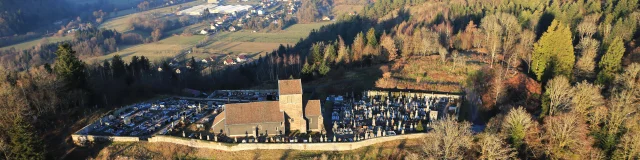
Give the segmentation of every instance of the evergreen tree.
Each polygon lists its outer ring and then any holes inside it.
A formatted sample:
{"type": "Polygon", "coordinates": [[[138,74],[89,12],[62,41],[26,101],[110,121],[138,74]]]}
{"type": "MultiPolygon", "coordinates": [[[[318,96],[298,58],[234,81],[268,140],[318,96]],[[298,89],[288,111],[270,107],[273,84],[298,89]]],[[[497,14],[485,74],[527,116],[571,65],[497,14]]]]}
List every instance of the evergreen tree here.
{"type": "Polygon", "coordinates": [[[86,83],[85,74],[85,64],[76,57],[75,52],[69,44],[64,44],[59,46],[57,51],[55,52],[57,56],[56,61],[54,65],[54,70],[57,76],[64,81],[66,89],[77,89],[84,88],[86,83]]]}
{"type": "Polygon", "coordinates": [[[17,159],[32,160],[38,160],[45,159],[45,153],[44,144],[38,139],[38,135],[34,134],[35,129],[30,123],[26,122],[23,118],[19,116],[18,118],[14,120],[14,125],[11,127],[9,132],[8,132],[11,144],[11,150],[13,158],[17,159]]]}
{"type": "Polygon", "coordinates": [[[313,65],[308,64],[310,63],[305,62],[302,69],[302,73],[305,74],[310,74],[312,73],[314,69],[313,65]]]}
{"type": "Polygon", "coordinates": [[[536,75],[538,80],[542,81],[544,77],[554,77],[558,75],[571,76],[575,60],[574,49],[572,43],[572,37],[570,28],[556,20],[554,20],[551,24],[548,29],[534,45],[533,59],[532,66],[532,70],[536,75]],[[552,73],[552,75],[544,75],[547,73],[552,73]]]}
{"type": "Polygon", "coordinates": [[[607,51],[600,61],[599,66],[601,70],[597,77],[597,83],[602,84],[609,84],[613,79],[615,74],[621,70],[621,63],[623,55],[625,50],[623,41],[620,37],[616,37],[612,43],[607,50],[607,51]]]}
{"type": "Polygon", "coordinates": [[[367,36],[367,41],[368,45],[372,46],[373,47],[377,46],[378,45],[378,41],[376,35],[375,30],[374,28],[370,28],[367,33],[366,38],[367,36]]]}
{"type": "Polygon", "coordinates": [[[114,55],[111,61],[111,67],[113,74],[114,77],[116,78],[120,77],[125,74],[126,71],[125,68],[126,67],[124,62],[121,57],[122,56],[116,55],[114,55]]]}
{"type": "Polygon", "coordinates": [[[422,121],[419,121],[416,127],[416,131],[421,132],[425,131],[424,130],[424,128],[422,122],[422,121]]]}
{"type": "Polygon", "coordinates": [[[330,67],[325,63],[327,62],[324,62],[317,67],[318,71],[320,74],[320,75],[324,76],[325,75],[330,71],[330,67]]]}
{"type": "Polygon", "coordinates": [[[321,63],[325,60],[322,59],[324,58],[322,48],[323,50],[324,44],[322,43],[314,43],[311,49],[311,64],[316,65],[321,63]]]}
{"type": "Polygon", "coordinates": [[[331,65],[335,59],[337,52],[334,44],[329,43],[329,44],[326,45],[324,51],[324,61],[328,63],[327,65],[331,65]]]}

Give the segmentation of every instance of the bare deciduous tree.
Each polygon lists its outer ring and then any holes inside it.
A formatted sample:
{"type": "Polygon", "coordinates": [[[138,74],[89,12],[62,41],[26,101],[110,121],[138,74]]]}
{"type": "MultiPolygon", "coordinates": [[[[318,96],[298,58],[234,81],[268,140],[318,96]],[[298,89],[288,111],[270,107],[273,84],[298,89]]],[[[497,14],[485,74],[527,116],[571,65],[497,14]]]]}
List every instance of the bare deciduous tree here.
{"type": "Polygon", "coordinates": [[[388,55],[388,60],[390,61],[394,60],[397,56],[397,48],[395,42],[393,38],[389,36],[383,35],[383,37],[381,37],[381,44],[386,51],[387,51],[388,55]]]}
{"type": "Polygon", "coordinates": [[[423,152],[430,158],[439,159],[463,159],[465,154],[466,154],[465,150],[469,149],[473,143],[472,134],[470,128],[470,124],[467,122],[458,123],[456,119],[448,117],[448,118],[438,121],[433,124],[433,131],[427,135],[427,136],[424,140],[423,148],[423,152]]]}
{"type": "Polygon", "coordinates": [[[558,76],[549,81],[546,87],[546,93],[549,97],[550,99],[549,110],[549,115],[554,115],[558,113],[559,112],[568,110],[570,108],[568,108],[570,104],[572,95],[571,90],[571,84],[570,86],[569,81],[566,77],[562,76],[558,76]]]}
{"type": "Polygon", "coordinates": [[[508,144],[504,142],[501,138],[494,134],[489,133],[485,133],[480,135],[480,139],[477,143],[479,147],[480,156],[479,159],[488,160],[503,160],[512,159],[516,157],[517,152],[508,144]]]}
{"type": "Polygon", "coordinates": [[[595,107],[604,105],[604,98],[600,92],[602,87],[598,85],[594,85],[585,81],[584,81],[575,85],[572,90],[573,95],[571,101],[571,107],[572,111],[576,112],[581,115],[585,116],[595,107]]]}
{"type": "Polygon", "coordinates": [[[497,15],[491,15],[484,17],[481,21],[481,28],[483,29],[485,36],[485,41],[484,39],[485,44],[484,47],[490,51],[491,57],[491,68],[493,68],[493,62],[494,64],[496,54],[501,51],[502,41],[503,28],[500,24],[499,21],[500,21],[497,15]]]}
{"type": "Polygon", "coordinates": [[[593,78],[595,75],[594,71],[596,64],[594,60],[597,55],[597,52],[600,44],[597,40],[590,38],[583,38],[580,42],[577,47],[580,51],[580,56],[577,62],[576,63],[574,70],[574,74],[578,81],[586,79],[593,78]]]}
{"type": "Polygon", "coordinates": [[[592,37],[596,31],[597,29],[597,21],[600,17],[600,15],[598,14],[591,14],[593,15],[586,16],[580,24],[579,23],[576,29],[581,37],[580,36],[581,39],[588,38],[592,37]]]}
{"type": "MultiPolygon", "coordinates": [[[[532,58],[533,45],[535,41],[536,36],[535,32],[534,32],[530,30],[524,30],[522,34],[520,34],[520,44],[522,47],[519,51],[523,60],[527,63],[528,68],[532,67],[531,66],[532,58]]],[[[531,70],[529,69],[527,71],[527,73],[531,70]]]]}
{"type": "Polygon", "coordinates": [[[534,126],[534,122],[530,114],[525,111],[523,107],[519,107],[511,110],[509,112],[505,117],[505,119],[502,124],[502,129],[507,135],[511,142],[515,148],[519,148],[524,143],[524,139],[529,129],[534,126]]]}
{"type": "Polygon", "coordinates": [[[629,132],[625,133],[621,138],[620,143],[618,143],[617,148],[613,154],[613,158],[611,159],[640,159],[640,131],[636,130],[629,130],[629,132]]]}
{"type": "Polygon", "coordinates": [[[544,131],[545,133],[543,138],[546,143],[546,154],[552,159],[580,159],[590,157],[593,155],[599,155],[599,151],[591,147],[593,144],[593,140],[587,135],[588,133],[587,127],[585,122],[580,115],[573,113],[566,113],[555,116],[552,116],[545,118],[544,131]]]}

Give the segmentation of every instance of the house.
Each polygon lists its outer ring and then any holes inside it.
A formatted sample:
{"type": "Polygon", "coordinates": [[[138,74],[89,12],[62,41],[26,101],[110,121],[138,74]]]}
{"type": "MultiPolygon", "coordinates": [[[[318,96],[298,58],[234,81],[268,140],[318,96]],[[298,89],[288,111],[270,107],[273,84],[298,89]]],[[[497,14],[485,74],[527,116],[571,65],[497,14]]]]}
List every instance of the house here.
{"type": "Polygon", "coordinates": [[[303,103],[302,96],[302,87],[300,78],[292,80],[278,80],[279,101],[268,101],[244,103],[226,104],[224,110],[214,118],[211,128],[213,132],[225,134],[232,137],[243,136],[276,135],[298,130],[301,133],[307,133],[307,131],[324,131],[323,119],[319,100],[310,100],[303,103]]]}
{"type": "Polygon", "coordinates": [[[230,28],[229,26],[229,31],[234,32],[236,31],[236,28],[232,26],[230,28]]]}
{"type": "Polygon", "coordinates": [[[227,59],[224,61],[224,65],[232,65],[237,64],[232,60],[234,59],[227,59]]]}
{"type": "Polygon", "coordinates": [[[216,31],[214,30],[218,29],[215,27],[217,26],[213,24],[215,23],[210,23],[210,30],[216,31]]]}
{"type": "Polygon", "coordinates": [[[208,63],[209,61],[209,59],[208,61],[206,57],[205,59],[203,59],[202,58],[201,63],[208,63]]]}
{"type": "Polygon", "coordinates": [[[202,30],[198,33],[202,35],[207,35],[209,32],[205,29],[202,30]]]}
{"type": "Polygon", "coordinates": [[[331,19],[331,18],[327,16],[323,16],[322,19],[324,21],[330,21],[331,19]]]}
{"type": "Polygon", "coordinates": [[[247,57],[244,55],[239,55],[236,59],[237,62],[243,62],[247,61],[247,57]]]}
{"type": "Polygon", "coordinates": [[[264,11],[261,9],[257,11],[258,15],[264,15],[264,11]]]}

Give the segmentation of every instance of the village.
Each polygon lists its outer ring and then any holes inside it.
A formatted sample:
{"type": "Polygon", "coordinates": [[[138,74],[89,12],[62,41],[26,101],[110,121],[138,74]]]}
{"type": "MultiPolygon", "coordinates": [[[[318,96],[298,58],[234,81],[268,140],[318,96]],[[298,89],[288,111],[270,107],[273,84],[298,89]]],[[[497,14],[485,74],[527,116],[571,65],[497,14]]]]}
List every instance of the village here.
{"type": "Polygon", "coordinates": [[[425,132],[429,130],[430,123],[448,116],[457,117],[461,99],[460,95],[439,94],[404,91],[364,91],[359,94],[349,93],[342,95],[331,95],[322,100],[302,100],[302,86],[299,80],[279,80],[279,89],[267,90],[218,90],[199,97],[171,97],[134,104],[110,112],[98,120],[88,125],[74,134],[74,141],[80,145],[97,141],[116,141],[120,138],[142,140],[161,135],[183,138],[204,140],[213,142],[236,143],[304,143],[339,142],[355,142],[373,138],[425,132]]]}

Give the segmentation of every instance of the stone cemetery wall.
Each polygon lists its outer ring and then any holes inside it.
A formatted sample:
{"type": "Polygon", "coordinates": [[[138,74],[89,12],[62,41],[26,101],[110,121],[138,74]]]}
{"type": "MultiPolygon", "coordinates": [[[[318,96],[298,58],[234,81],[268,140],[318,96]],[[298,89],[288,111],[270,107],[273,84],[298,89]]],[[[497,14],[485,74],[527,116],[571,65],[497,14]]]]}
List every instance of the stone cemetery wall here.
{"type": "Polygon", "coordinates": [[[73,134],[72,137],[73,141],[77,144],[82,146],[86,142],[105,142],[109,141],[114,142],[135,142],[139,141],[139,137],[119,136],[105,136],[87,135],[83,135],[73,134]]]}
{"type": "Polygon", "coordinates": [[[352,150],[368,146],[379,143],[396,140],[409,139],[424,138],[427,133],[417,133],[415,134],[400,135],[396,136],[381,137],[355,142],[338,142],[316,143],[225,143],[194,139],[190,139],[186,138],[169,136],[158,135],[149,139],[149,142],[163,142],[184,145],[197,148],[214,149],[216,150],[231,151],[254,150],[259,149],[280,149],[285,150],[289,149],[300,150],[311,150],[334,151],[341,151],[352,150]]]}
{"type": "Polygon", "coordinates": [[[366,91],[366,95],[369,96],[374,96],[379,95],[383,97],[385,97],[389,95],[390,94],[394,96],[398,96],[402,95],[414,97],[422,97],[426,96],[433,97],[444,97],[455,98],[459,98],[462,96],[455,94],[443,94],[435,93],[415,92],[402,92],[392,91],[388,91],[368,90],[370,91],[366,91]]]}

